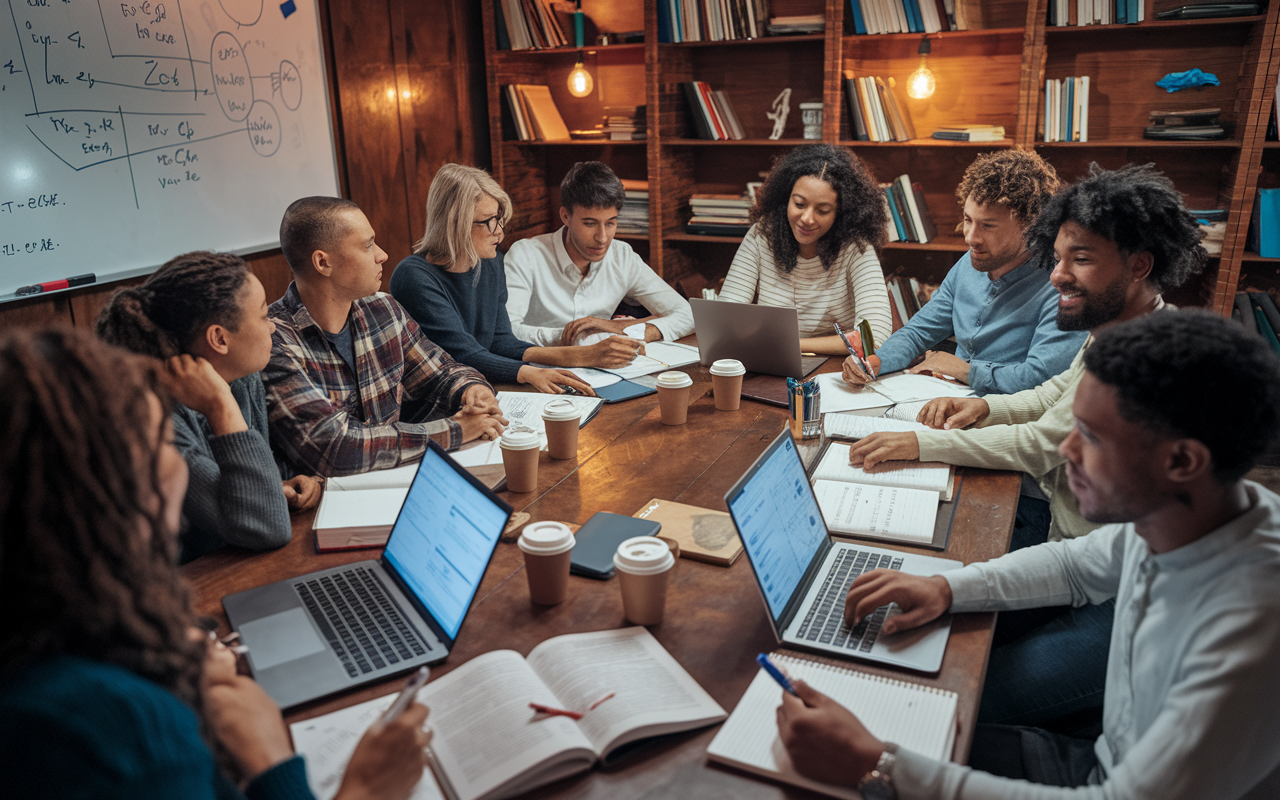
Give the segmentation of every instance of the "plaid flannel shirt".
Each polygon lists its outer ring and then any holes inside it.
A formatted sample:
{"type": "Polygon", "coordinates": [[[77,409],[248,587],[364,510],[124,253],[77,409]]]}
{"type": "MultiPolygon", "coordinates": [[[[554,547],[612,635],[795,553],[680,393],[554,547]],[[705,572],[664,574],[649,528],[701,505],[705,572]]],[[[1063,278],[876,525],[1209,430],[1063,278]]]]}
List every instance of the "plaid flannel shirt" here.
{"type": "Polygon", "coordinates": [[[270,306],[269,312],[276,325],[270,362],[262,373],[268,400],[270,429],[273,442],[301,472],[326,476],[341,476],[394,467],[420,459],[431,438],[450,451],[462,444],[462,426],[448,417],[460,407],[463,392],[473,384],[489,386],[478,371],[457,362],[423,335],[417,324],[391,296],[380,293],[355,301],[349,316],[358,375],[352,375],[350,368],[302,303],[295,285],[291,283],[285,295],[270,306]],[[401,421],[402,403],[414,401],[416,421],[401,421]]]}

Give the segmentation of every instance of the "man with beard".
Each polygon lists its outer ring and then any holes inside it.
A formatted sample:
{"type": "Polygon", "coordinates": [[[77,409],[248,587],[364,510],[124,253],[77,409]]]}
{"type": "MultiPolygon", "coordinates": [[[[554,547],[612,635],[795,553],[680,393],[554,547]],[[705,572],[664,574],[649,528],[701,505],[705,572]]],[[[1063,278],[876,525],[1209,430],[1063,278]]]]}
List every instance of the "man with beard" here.
{"type": "MultiPolygon", "coordinates": [[[[851,447],[851,463],[869,468],[891,460],[922,460],[1027,473],[1011,549],[1085,535],[1098,526],[1083,517],[1067,480],[1066,460],[1058,448],[1073,428],[1072,403],[1084,370],[1084,356],[1096,332],[1164,307],[1162,292],[1178,287],[1203,267],[1206,259],[1197,225],[1170,180],[1150,165],[1129,165],[1111,172],[1092,165],[1089,176],[1050,199],[1026,235],[1029,247],[1044,267],[1052,266],[1051,282],[1059,294],[1057,323],[1061,330],[1087,330],[1092,334],[1067,371],[1034,388],[1010,395],[989,395],[984,398],[939,398],[926,405],[917,419],[935,430],[912,433],[876,433],[851,447]]],[[[979,721],[1025,725],[1040,723],[1101,705],[1113,609],[1109,603],[1064,610],[1060,608],[1002,614],[995,639],[979,721]]]]}

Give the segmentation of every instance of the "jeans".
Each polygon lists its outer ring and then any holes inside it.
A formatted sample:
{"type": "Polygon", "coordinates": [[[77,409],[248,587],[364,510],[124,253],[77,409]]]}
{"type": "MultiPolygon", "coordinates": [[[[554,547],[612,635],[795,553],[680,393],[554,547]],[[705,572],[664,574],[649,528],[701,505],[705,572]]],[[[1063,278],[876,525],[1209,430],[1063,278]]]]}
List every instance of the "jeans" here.
{"type": "Polygon", "coordinates": [[[1065,787],[1078,787],[1087,784],[1090,773],[1098,766],[1092,741],[1064,736],[1033,728],[998,725],[980,724],[976,727],[969,763],[971,767],[1001,777],[1026,780],[1036,784],[1065,787]]]}

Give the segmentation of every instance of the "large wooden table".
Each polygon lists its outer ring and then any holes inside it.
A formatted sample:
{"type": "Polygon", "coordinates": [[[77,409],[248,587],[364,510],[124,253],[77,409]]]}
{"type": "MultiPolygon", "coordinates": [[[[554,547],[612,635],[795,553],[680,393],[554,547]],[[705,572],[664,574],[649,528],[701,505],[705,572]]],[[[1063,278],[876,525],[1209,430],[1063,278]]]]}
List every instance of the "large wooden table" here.
{"type": "MultiPolygon", "coordinates": [[[[523,494],[502,493],[507,502],[537,519],[582,524],[598,510],[631,515],[655,497],[726,511],[723,496],[786,423],[786,410],[744,400],[738,412],[715,411],[708,371],[695,365],[685,369],[695,379],[686,426],[662,426],[654,395],[606,407],[582,430],[577,461],[553,461],[542,455],[537,491],[523,494]]],[[[757,671],[754,655],[777,648],[746,555],[728,569],[680,558],[670,586],[665,621],[649,630],[728,712],[733,709],[757,671]]],[[[510,535],[500,542],[448,661],[433,668],[434,678],[484,652],[506,648],[525,654],[549,636],[625,626],[617,580],[598,581],[572,576],[569,600],[553,608],[530,604],[521,554],[510,535]]],[[[536,797],[809,797],[812,793],[763,781],[706,763],[704,751],[716,727],[654,740],[589,773],[560,781],[531,794],[536,797]]],[[[226,594],[333,566],[378,556],[378,550],[317,555],[309,514],[295,517],[293,542],[278,551],[257,554],[225,549],[182,567],[195,589],[197,610],[227,625],[220,601],[226,594]]],[[[967,562],[986,560],[1007,551],[1020,483],[1013,473],[967,470],[946,556],[967,562]]],[[[929,676],[859,664],[860,669],[953,690],[959,694],[959,731],[952,759],[964,763],[969,752],[994,621],[993,614],[957,615],[940,674],[929,676]]],[[[395,691],[403,681],[396,679],[290,711],[286,720],[294,722],[395,691]]],[[[834,358],[823,370],[839,369],[834,358]]]]}

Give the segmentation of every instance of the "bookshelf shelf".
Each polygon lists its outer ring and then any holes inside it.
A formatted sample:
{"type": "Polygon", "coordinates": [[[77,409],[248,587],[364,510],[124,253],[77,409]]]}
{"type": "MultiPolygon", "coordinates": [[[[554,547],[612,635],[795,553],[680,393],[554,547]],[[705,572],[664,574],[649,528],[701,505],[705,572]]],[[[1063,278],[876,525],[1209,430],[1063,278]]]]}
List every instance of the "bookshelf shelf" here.
{"type": "Polygon", "coordinates": [[[797,139],[780,139],[776,140],[764,139],[718,140],[712,140],[689,138],[670,138],[664,140],[662,144],[674,146],[695,146],[699,147],[708,146],[735,146],[740,147],[745,146],[768,147],[792,147],[801,145],[817,143],[821,140],[797,139]]]}
{"type": "Polygon", "coordinates": [[[1134,24],[1089,25],[1085,26],[1045,26],[1046,36],[1071,35],[1079,35],[1083,33],[1098,33],[1104,35],[1114,35],[1118,31],[1129,33],[1156,33],[1178,28],[1220,27],[1227,26],[1246,26],[1265,21],[1267,15],[1253,15],[1249,16],[1225,17],[1193,20],[1149,20],[1134,24]]]}
{"type": "Polygon", "coordinates": [[[961,237],[941,235],[927,243],[901,242],[890,242],[885,244],[884,249],[889,250],[905,250],[949,252],[963,253],[969,249],[961,237]]]}
{"type": "MultiPolygon", "coordinates": [[[[508,50],[494,50],[494,57],[497,62],[502,63],[517,61],[521,59],[558,56],[567,54],[575,55],[580,48],[572,47],[508,50]]],[[[594,45],[582,48],[583,52],[588,56],[626,52],[643,53],[645,47],[644,42],[638,43],[621,43],[606,45],[594,45]]]]}
{"type": "Polygon", "coordinates": [[[1280,149],[1280,141],[1266,141],[1262,143],[1263,149],[1280,149]]]}
{"type": "MultiPolygon", "coordinates": [[[[977,38],[986,38],[999,35],[1011,35],[1022,36],[1025,28],[1017,27],[994,28],[960,31],[945,31],[927,34],[928,39],[943,42],[954,39],[977,38]]],[[[844,35],[844,42],[903,41],[918,44],[923,34],[918,33],[899,33],[897,34],[862,34],[844,35]]]]}
{"type": "Polygon", "coordinates": [[[600,147],[623,146],[621,147],[642,146],[646,145],[646,140],[622,140],[618,141],[601,139],[572,139],[570,140],[541,140],[537,141],[507,140],[502,141],[503,145],[512,145],[534,147],[600,147]]]}
{"type": "Polygon", "coordinates": [[[735,47],[769,45],[783,45],[797,43],[822,42],[826,37],[824,33],[771,36],[749,39],[737,39],[717,41],[696,41],[673,43],[659,43],[660,53],[668,48],[675,49],[689,49],[711,47],[735,47]]]}
{"type": "Polygon", "coordinates": [[[988,149],[1012,148],[1016,143],[1008,138],[992,142],[977,142],[942,140],[927,138],[909,140],[905,142],[875,142],[860,140],[841,140],[839,144],[853,148],[915,148],[924,147],[988,149]]]}
{"type": "Polygon", "coordinates": [[[1247,252],[1242,255],[1242,260],[1249,263],[1268,264],[1280,265],[1280,258],[1272,257],[1264,257],[1255,253],[1247,252]]]}
{"type": "Polygon", "coordinates": [[[1214,149],[1237,150],[1242,147],[1242,141],[1229,139],[1205,141],[1175,141],[1144,139],[1125,139],[1083,142],[1051,142],[1035,141],[1035,148],[1055,148],[1094,149],[1117,148],[1131,149],[1136,148],[1174,149],[1214,149]]]}

